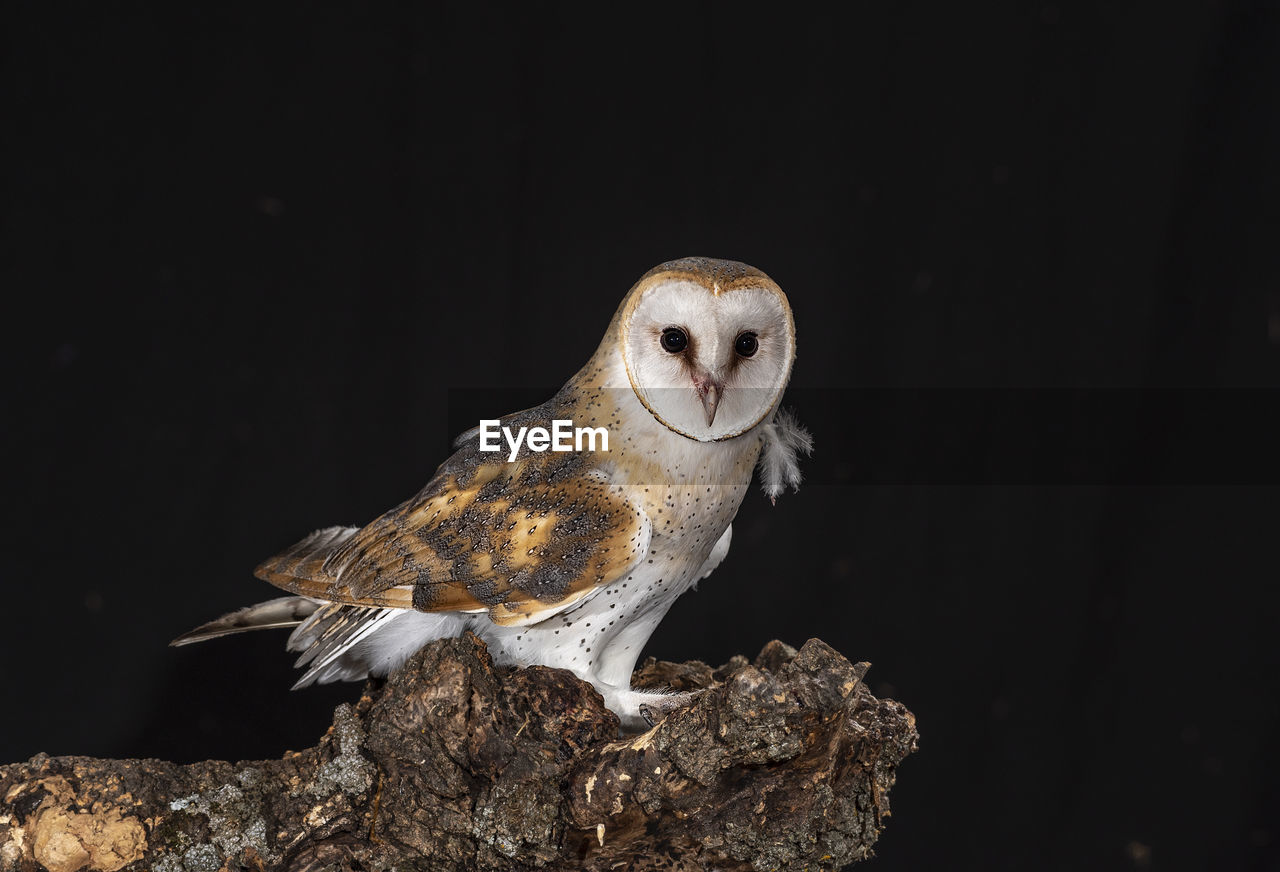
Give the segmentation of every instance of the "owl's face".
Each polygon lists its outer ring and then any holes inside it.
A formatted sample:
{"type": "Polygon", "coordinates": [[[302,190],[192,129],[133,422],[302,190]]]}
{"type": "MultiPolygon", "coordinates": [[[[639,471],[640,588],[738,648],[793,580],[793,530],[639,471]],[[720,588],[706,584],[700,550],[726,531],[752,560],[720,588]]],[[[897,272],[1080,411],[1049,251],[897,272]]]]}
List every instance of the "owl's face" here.
{"type": "Polygon", "coordinates": [[[621,313],[621,350],[632,388],[650,413],[667,427],[687,437],[704,442],[725,440],[745,433],[767,418],[776,406],[788,381],[795,352],[794,324],[787,299],[775,283],[759,271],[736,262],[691,258],[656,267],[633,289],[621,313]]]}

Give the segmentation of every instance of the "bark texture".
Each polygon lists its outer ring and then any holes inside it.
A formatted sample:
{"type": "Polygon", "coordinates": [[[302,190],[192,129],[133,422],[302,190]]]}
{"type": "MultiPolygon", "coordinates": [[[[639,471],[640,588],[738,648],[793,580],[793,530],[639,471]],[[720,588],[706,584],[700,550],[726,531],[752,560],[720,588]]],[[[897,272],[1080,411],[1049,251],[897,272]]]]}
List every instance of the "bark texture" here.
{"type": "Polygon", "coordinates": [[[481,641],[469,636],[432,643],[384,683],[369,683],[357,704],[338,706],[333,725],[314,748],[269,761],[177,764],[156,760],[108,760],[40,755],[27,762],[0,767],[0,870],[208,872],[240,870],[511,870],[534,869],[638,870],[833,869],[869,855],[883,824],[898,763],[916,747],[915,718],[899,703],[874,698],[861,682],[868,664],[853,664],[816,639],[798,650],[771,642],[753,663],[740,656],[715,671],[704,664],[644,663],[635,684],[707,691],[644,734],[619,738],[617,720],[592,687],[560,669],[495,669],[481,641]]]}

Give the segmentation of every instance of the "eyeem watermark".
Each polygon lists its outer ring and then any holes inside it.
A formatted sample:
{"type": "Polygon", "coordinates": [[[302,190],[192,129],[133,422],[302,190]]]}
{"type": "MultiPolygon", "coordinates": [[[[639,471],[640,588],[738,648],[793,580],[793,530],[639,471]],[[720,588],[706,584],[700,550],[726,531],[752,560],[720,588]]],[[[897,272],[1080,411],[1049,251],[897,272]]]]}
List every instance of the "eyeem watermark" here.
{"type": "Polygon", "coordinates": [[[597,450],[597,438],[600,451],[608,451],[608,432],[606,428],[574,427],[572,420],[554,419],[550,430],[542,427],[521,427],[514,434],[509,427],[501,426],[498,419],[481,419],[479,429],[479,450],[483,452],[497,452],[502,450],[503,438],[510,450],[507,462],[514,462],[523,443],[533,452],[553,451],[558,452],[597,450]]]}

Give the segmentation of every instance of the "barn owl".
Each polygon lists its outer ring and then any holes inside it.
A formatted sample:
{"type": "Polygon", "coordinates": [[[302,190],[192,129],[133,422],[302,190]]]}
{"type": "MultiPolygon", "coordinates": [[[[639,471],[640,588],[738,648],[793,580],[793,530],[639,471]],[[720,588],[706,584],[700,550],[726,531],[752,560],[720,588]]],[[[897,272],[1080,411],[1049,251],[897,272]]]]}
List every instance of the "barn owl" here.
{"type": "Polygon", "coordinates": [[[730,548],[732,522],[758,465],[768,498],[800,483],[797,455],[811,450],[810,436],[778,407],[796,356],[794,322],[786,295],[766,274],[741,262],[687,257],[662,264],[643,275],[625,296],[592,358],[549,402],[498,420],[505,433],[533,433],[565,420],[585,428],[603,428],[607,436],[567,450],[541,450],[533,437],[485,451],[479,427],[457,438],[455,452],[418,494],[364,526],[323,528],[257,567],[256,575],[291,594],[229,614],[175,639],[175,646],[251,629],[293,626],[288,645],[306,670],[295,686],[388,674],[428,641],[471,630],[485,641],[496,663],[561,667],[592,683],[626,728],[641,729],[684,701],[683,696],[630,688],[630,678],[643,646],[676,599],[720,565],[730,548]]]}

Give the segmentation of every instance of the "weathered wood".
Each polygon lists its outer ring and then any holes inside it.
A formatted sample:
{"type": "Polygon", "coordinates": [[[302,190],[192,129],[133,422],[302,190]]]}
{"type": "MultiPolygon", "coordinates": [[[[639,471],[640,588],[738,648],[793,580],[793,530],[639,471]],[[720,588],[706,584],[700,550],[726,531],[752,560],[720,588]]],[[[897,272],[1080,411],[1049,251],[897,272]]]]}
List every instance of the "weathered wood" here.
{"type": "Polygon", "coordinates": [[[861,682],[867,664],[853,664],[816,639],[797,652],[775,641],[752,664],[737,656],[726,667],[648,662],[637,672],[637,685],[709,690],[644,734],[618,738],[618,722],[593,688],[563,670],[494,668],[482,642],[471,636],[432,643],[384,683],[369,682],[357,704],[338,706],[332,727],[314,748],[269,761],[180,765],[156,760],[107,760],[39,755],[28,762],[0,767],[0,868],[8,870],[206,872],[272,869],[585,870],[831,869],[868,856],[883,824],[897,764],[916,747],[915,719],[901,704],[874,698],[861,682]]]}

